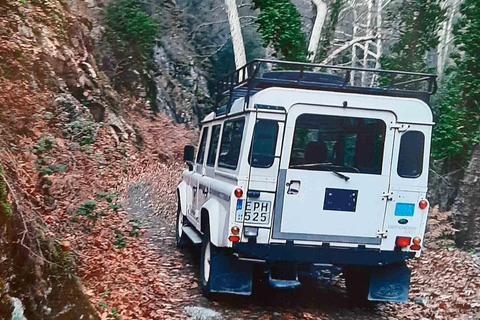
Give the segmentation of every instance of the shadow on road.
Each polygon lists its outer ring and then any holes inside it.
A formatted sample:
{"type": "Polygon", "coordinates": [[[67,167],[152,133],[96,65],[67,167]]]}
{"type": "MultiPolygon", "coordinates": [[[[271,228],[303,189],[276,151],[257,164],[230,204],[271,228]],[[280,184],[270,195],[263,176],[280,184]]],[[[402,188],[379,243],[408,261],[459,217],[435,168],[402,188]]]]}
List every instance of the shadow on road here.
{"type": "MultiPolygon", "coordinates": [[[[344,280],[337,276],[330,284],[325,284],[311,280],[303,282],[301,288],[289,290],[281,290],[270,287],[268,281],[254,280],[253,294],[249,296],[243,296],[224,294],[214,295],[211,300],[201,297],[199,302],[202,307],[212,308],[222,313],[225,318],[234,319],[238,318],[249,319],[344,319],[376,319],[383,318],[382,311],[384,304],[374,303],[361,307],[355,306],[347,296],[344,286],[344,280]]],[[[200,267],[199,249],[192,245],[182,250],[187,264],[198,274],[200,267]]]]}

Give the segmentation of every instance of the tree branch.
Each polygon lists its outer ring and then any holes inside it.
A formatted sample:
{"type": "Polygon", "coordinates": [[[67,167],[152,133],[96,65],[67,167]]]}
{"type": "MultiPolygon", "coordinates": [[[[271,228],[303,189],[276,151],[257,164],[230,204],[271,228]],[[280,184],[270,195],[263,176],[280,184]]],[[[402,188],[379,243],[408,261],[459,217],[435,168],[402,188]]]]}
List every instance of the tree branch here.
{"type": "Polygon", "coordinates": [[[342,52],[348,49],[355,44],[360,42],[367,41],[375,40],[377,37],[371,37],[363,36],[365,37],[361,37],[353,39],[342,46],[335,50],[326,58],[320,63],[323,64],[327,64],[333,59],[339,55],[342,52]]]}

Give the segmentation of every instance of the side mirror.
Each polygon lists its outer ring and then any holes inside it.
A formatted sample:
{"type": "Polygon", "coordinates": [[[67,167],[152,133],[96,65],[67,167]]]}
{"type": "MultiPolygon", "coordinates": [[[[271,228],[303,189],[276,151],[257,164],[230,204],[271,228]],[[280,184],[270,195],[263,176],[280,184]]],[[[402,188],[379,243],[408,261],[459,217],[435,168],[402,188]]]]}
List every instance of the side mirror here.
{"type": "Polygon", "coordinates": [[[187,162],[193,162],[194,160],[194,152],[195,150],[193,146],[189,145],[188,145],[184,147],[184,161],[187,162]]]}
{"type": "Polygon", "coordinates": [[[193,146],[189,145],[188,145],[184,147],[184,160],[187,164],[190,171],[194,170],[193,169],[193,166],[195,149],[193,146]]]}

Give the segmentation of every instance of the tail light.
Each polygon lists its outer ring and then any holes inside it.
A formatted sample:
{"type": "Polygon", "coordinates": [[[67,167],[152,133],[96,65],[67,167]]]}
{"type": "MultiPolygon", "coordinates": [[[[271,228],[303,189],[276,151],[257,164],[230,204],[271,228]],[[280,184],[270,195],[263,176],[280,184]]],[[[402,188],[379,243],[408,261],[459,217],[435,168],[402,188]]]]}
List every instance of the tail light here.
{"type": "Polygon", "coordinates": [[[410,246],[411,241],[411,237],[404,237],[398,236],[396,239],[396,246],[401,247],[406,247],[410,246]]]}
{"type": "Polygon", "coordinates": [[[240,231],[239,227],[237,226],[233,226],[231,229],[231,233],[234,235],[238,235],[240,231]]]}
{"type": "Polygon", "coordinates": [[[425,200],[421,200],[419,203],[420,210],[421,208],[422,210],[426,208],[427,208],[428,204],[429,203],[425,200]]]}
{"type": "Polygon", "coordinates": [[[239,236],[229,236],[229,241],[234,242],[239,242],[240,238],[239,236]]]}
{"type": "Polygon", "coordinates": [[[412,243],[414,243],[410,247],[411,250],[417,251],[421,249],[420,242],[421,244],[421,239],[419,237],[415,237],[414,239],[413,237],[412,243]]]}
{"type": "Polygon", "coordinates": [[[240,188],[236,188],[238,189],[235,189],[234,193],[237,198],[241,198],[243,194],[243,190],[240,188]]]}

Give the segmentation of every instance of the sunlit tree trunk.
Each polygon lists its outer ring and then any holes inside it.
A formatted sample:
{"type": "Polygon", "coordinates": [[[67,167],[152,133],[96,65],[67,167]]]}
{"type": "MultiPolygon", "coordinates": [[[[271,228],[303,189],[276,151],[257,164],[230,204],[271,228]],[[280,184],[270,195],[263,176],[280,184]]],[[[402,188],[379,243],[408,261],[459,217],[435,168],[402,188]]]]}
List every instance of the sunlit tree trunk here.
{"type": "Polygon", "coordinates": [[[451,45],[453,45],[452,40],[452,26],[455,15],[457,11],[457,1],[452,1],[447,0],[442,3],[442,8],[447,9],[446,18],[442,23],[439,33],[440,33],[438,46],[437,49],[437,74],[439,78],[441,78],[445,69],[450,51],[451,45]]]}
{"type": "MultiPolygon", "coordinates": [[[[358,31],[358,17],[357,10],[355,6],[352,6],[353,10],[354,22],[353,30],[352,31],[352,38],[356,38],[358,31]]],[[[351,65],[352,67],[356,67],[357,61],[357,46],[355,43],[352,48],[352,56],[351,65]]],[[[355,85],[355,75],[356,77],[355,71],[351,71],[351,78],[350,83],[351,85],[355,85]]]]}
{"type": "Polygon", "coordinates": [[[382,39],[381,34],[382,36],[382,26],[383,22],[382,13],[384,0],[379,0],[378,5],[377,3],[376,32],[377,33],[376,48],[377,57],[376,62],[375,69],[379,69],[381,67],[380,64],[380,57],[382,56],[383,52],[382,39]]]}
{"type": "Polygon", "coordinates": [[[312,62],[315,61],[315,58],[318,51],[318,47],[320,42],[321,35],[324,23],[325,23],[327,12],[327,5],[325,1],[321,0],[311,0],[316,7],[317,13],[310,40],[308,50],[310,54],[310,59],[312,62]]]}
{"type": "MultiPolygon", "coordinates": [[[[373,14],[373,0],[367,0],[367,10],[366,31],[366,36],[368,37],[372,37],[373,35],[373,30],[372,26],[373,14]]],[[[368,68],[369,49],[370,41],[367,41],[365,44],[363,58],[363,66],[364,68],[368,68]]],[[[362,72],[362,85],[366,85],[366,76],[367,76],[366,72],[362,72]]]]}
{"type": "Polygon", "coordinates": [[[229,22],[235,60],[235,64],[237,69],[243,66],[247,63],[246,58],[245,48],[243,38],[239,16],[238,11],[237,5],[235,0],[225,0],[226,8],[227,13],[229,22]]]}

